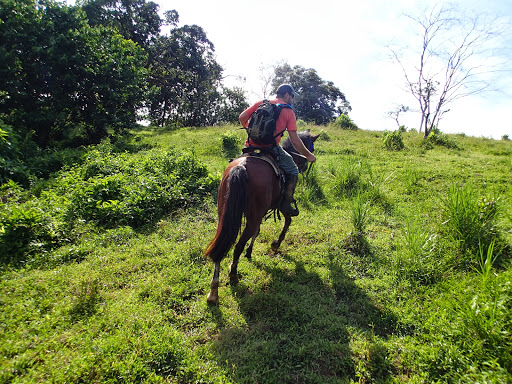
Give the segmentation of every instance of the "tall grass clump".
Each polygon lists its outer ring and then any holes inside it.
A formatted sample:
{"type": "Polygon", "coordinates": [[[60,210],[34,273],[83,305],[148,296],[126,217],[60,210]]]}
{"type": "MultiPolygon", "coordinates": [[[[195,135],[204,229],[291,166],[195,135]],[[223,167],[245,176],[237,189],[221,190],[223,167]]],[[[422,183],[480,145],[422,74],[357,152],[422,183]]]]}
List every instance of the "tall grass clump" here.
{"type": "Polygon", "coordinates": [[[362,184],[362,165],[360,160],[355,157],[351,156],[342,160],[339,167],[335,168],[334,189],[335,194],[342,197],[350,197],[356,195],[362,184]]]}
{"type": "Polygon", "coordinates": [[[360,192],[351,200],[351,221],[354,229],[356,233],[360,234],[364,234],[366,232],[369,221],[369,213],[370,207],[367,194],[360,192]]]}
{"type": "Polygon", "coordinates": [[[444,217],[444,227],[449,237],[458,247],[463,254],[472,255],[478,254],[481,247],[488,248],[492,242],[499,239],[498,221],[500,214],[500,198],[494,198],[480,197],[478,192],[471,184],[466,184],[462,186],[453,185],[449,188],[447,197],[442,202],[442,210],[444,217]]]}
{"type": "Polygon", "coordinates": [[[471,363],[472,367],[463,377],[463,382],[508,382],[512,371],[512,282],[510,272],[500,275],[493,272],[493,261],[497,257],[493,256],[494,243],[491,243],[488,248],[480,250],[479,268],[475,268],[480,278],[468,291],[469,295],[463,299],[456,299],[453,304],[456,320],[452,322],[452,332],[459,346],[461,352],[466,355],[471,363]]]}
{"type": "Polygon", "coordinates": [[[319,177],[317,169],[312,163],[309,168],[302,176],[298,195],[299,201],[309,207],[316,206],[314,205],[322,204],[326,202],[326,197],[323,191],[319,177]]]}
{"type": "Polygon", "coordinates": [[[370,219],[370,202],[367,194],[359,191],[357,195],[352,198],[350,202],[350,217],[353,230],[345,241],[346,249],[355,254],[363,256],[370,252],[370,245],[367,238],[367,230],[370,219]]]}
{"type": "Polygon", "coordinates": [[[394,267],[393,271],[398,281],[407,280],[414,284],[427,284],[435,282],[442,271],[441,264],[441,260],[436,252],[436,235],[428,230],[416,219],[412,218],[408,218],[405,222],[405,227],[401,239],[397,242],[396,253],[394,260],[394,267]]]}

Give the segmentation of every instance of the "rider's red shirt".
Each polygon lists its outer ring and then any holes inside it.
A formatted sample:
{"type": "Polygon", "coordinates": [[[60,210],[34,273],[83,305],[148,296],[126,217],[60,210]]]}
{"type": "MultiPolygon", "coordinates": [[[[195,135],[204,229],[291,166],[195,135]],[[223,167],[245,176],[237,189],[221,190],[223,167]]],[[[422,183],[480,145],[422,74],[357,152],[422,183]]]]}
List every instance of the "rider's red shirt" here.
{"type": "MultiPolygon", "coordinates": [[[[286,130],[291,131],[297,131],[296,118],[295,114],[291,108],[282,108],[281,112],[278,119],[276,123],[276,128],[275,135],[282,133],[286,130]]],[[[263,102],[264,101],[260,101],[245,110],[248,116],[252,116],[252,115],[263,102]]],[[[279,99],[269,100],[272,104],[286,104],[283,100],[279,99]]],[[[255,144],[252,140],[248,139],[245,143],[246,146],[250,145],[253,146],[262,146],[255,144]]],[[[276,139],[276,144],[279,144],[281,139],[281,134],[276,139]]],[[[247,127],[249,122],[250,118],[245,122],[244,127],[247,127]]],[[[265,145],[270,147],[271,145],[265,145]]]]}

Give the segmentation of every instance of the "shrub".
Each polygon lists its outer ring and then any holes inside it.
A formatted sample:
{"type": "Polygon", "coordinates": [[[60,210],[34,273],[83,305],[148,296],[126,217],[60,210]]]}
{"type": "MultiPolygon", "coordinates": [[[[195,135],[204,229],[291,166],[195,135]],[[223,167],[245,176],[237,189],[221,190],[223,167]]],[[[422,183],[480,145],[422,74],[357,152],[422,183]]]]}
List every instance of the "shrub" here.
{"type": "Polygon", "coordinates": [[[357,130],[359,129],[357,125],[353,122],[347,114],[343,114],[336,118],[335,120],[332,124],[333,127],[345,130],[357,130]]]}
{"type": "Polygon", "coordinates": [[[232,131],[227,131],[221,135],[222,148],[224,153],[227,157],[233,157],[238,155],[241,151],[240,144],[240,139],[236,133],[232,131]]]}
{"type": "Polygon", "coordinates": [[[503,135],[501,139],[505,141],[510,141],[509,135],[508,134],[504,134],[506,135],[503,135]]]}
{"type": "Polygon", "coordinates": [[[206,166],[190,155],[155,151],[141,152],[137,155],[115,154],[110,151],[108,146],[101,146],[88,154],[83,164],[62,172],[51,183],[47,183],[39,192],[39,196],[21,196],[21,189],[16,189],[14,183],[6,184],[11,189],[1,188],[2,200],[8,203],[0,205],[0,253],[3,261],[8,263],[23,261],[29,254],[38,254],[65,243],[72,243],[76,227],[90,224],[110,228],[126,225],[136,228],[152,223],[175,210],[198,204],[206,196],[217,189],[218,180],[209,175],[206,166]]]}
{"type": "Polygon", "coordinates": [[[297,127],[299,128],[303,128],[307,126],[307,124],[304,120],[300,119],[298,119],[296,123],[297,127]]]}
{"type": "Polygon", "coordinates": [[[54,216],[38,204],[38,201],[31,201],[18,205],[4,205],[0,211],[0,261],[7,263],[19,263],[25,261],[27,256],[36,253],[42,253],[65,241],[61,224],[58,219],[58,214],[54,216]]]}
{"type": "Polygon", "coordinates": [[[433,146],[440,146],[445,147],[451,149],[460,149],[456,141],[452,139],[447,135],[437,130],[432,133],[422,142],[422,146],[426,147],[426,149],[432,149],[433,146]]]}
{"type": "Polygon", "coordinates": [[[93,222],[110,228],[118,225],[127,225],[138,227],[151,222],[176,209],[196,203],[198,199],[215,190],[216,186],[205,166],[189,155],[178,155],[155,151],[149,151],[133,157],[121,154],[103,153],[94,150],[88,157],[83,167],[64,174],[59,181],[61,188],[72,188],[67,192],[70,203],[67,208],[67,216],[69,220],[80,219],[93,222]]]}
{"type": "Polygon", "coordinates": [[[403,149],[404,149],[404,145],[402,135],[402,130],[398,129],[397,131],[390,132],[386,131],[382,139],[384,147],[389,150],[399,151],[403,149]]]}

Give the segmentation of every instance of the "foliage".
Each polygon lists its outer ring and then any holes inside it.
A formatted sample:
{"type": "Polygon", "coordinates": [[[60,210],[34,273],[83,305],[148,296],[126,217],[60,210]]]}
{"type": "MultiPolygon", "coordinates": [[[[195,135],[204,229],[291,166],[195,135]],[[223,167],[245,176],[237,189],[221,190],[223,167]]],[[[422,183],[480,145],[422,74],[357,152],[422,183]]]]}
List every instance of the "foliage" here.
{"type": "Polygon", "coordinates": [[[0,104],[0,114],[4,114],[4,121],[13,127],[22,138],[30,137],[30,132],[34,132],[33,138],[42,148],[57,140],[71,139],[72,128],[79,126],[84,131],[77,133],[84,135],[87,142],[98,142],[107,135],[109,127],[119,131],[134,123],[136,110],[140,105],[144,93],[145,61],[144,51],[133,42],[123,39],[115,30],[104,27],[90,27],[81,9],[46,0],[14,2],[10,0],[2,0],[0,15],[1,24],[0,35],[2,41],[1,54],[4,59],[0,64],[0,89],[3,94],[0,104]]]}
{"type": "MultiPolygon", "coordinates": [[[[469,252],[470,256],[477,254],[482,246],[485,250],[495,241],[499,238],[498,222],[501,210],[500,203],[500,198],[488,197],[479,197],[479,191],[469,184],[466,184],[462,186],[452,185],[449,190],[448,196],[443,200],[443,212],[445,219],[445,229],[451,238],[463,252],[469,252]]],[[[470,263],[474,265],[476,260],[469,260],[470,263]]]]}
{"type": "Polygon", "coordinates": [[[147,2],[144,0],[125,0],[121,1],[115,0],[90,0],[83,3],[82,8],[85,12],[90,25],[94,27],[99,25],[113,28],[118,31],[126,40],[131,40],[145,49],[147,49],[152,39],[158,36],[163,21],[158,14],[158,5],[151,1],[147,2]]]}
{"type": "Polygon", "coordinates": [[[399,129],[398,130],[391,132],[385,132],[383,137],[382,138],[383,144],[386,149],[390,150],[399,151],[405,148],[402,135],[402,131],[403,130],[399,129]]]}
{"type": "Polygon", "coordinates": [[[236,156],[241,153],[240,141],[239,137],[235,132],[231,131],[227,131],[221,135],[222,148],[225,154],[228,158],[236,156]]]}
{"type": "Polygon", "coordinates": [[[239,124],[239,116],[242,111],[249,107],[245,97],[245,92],[240,88],[235,87],[233,89],[222,87],[221,97],[219,98],[218,103],[214,112],[210,119],[206,120],[204,124],[229,124],[227,123],[235,124],[239,124]]]}
{"type": "Polygon", "coordinates": [[[136,157],[113,153],[110,146],[105,145],[98,149],[90,151],[82,164],[60,173],[49,189],[42,189],[39,196],[19,205],[11,201],[17,193],[7,192],[7,202],[2,208],[0,216],[2,228],[0,236],[0,249],[2,254],[8,257],[7,261],[16,261],[24,259],[25,254],[38,253],[38,247],[47,250],[73,240],[67,237],[61,237],[63,233],[69,231],[81,223],[88,223],[107,228],[113,228],[126,225],[136,228],[153,223],[165,215],[173,211],[198,204],[204,196],[209,196],[215,189],[218,181],[209,176],[205,166],[190,154],[178,154],[170,152],[154,151],[141,152],[136,157]]]}
{"type": "Polygon", "coordinates": [[[345,130],[355,130],[359,129],[358,127],[346,113],[342,114],[338,117],[331,123],[333,127],[345,130]]]}
{"type": "Polygon", "coordinates": [[[294,109],[298,118],[310,122],[317,124],[327,124],[337,116],[350,111],[351,107],[345,96],[332,82],[321,79],[315,69],[309,69],[299,66],[292,67],[286,63],[275,68],[275,76],[271,82],[276,91],[280,84],[287,83],[291,84],[299,95],[294,102],[294,109]]]}
{"type": "Polygon", "coordinates": [[[451,149],[460,149],[455,139],[451,138],[447,135],[434,128],[432,133],[428,137],[423,140],[422,146],[427,149],[431,149],[435,146],[442,146],[451,149]]]}
{"type": "Polygon", "coordinates": [[[149,60],[152,64],[151,73],[149,77],[150,94],[148,103],[149,116],[152,123],[161,126],[167,125],[196,126],[210,125],[209,117],[214,115],[211,107],[220,96],[217,89],[220,85],[222,70],[221,66],[215,61],[213,53],[214,49],[212,44],[201,27],[193,25],[173,29],[169,36],[159,36],[150,47],[149,60]]]}

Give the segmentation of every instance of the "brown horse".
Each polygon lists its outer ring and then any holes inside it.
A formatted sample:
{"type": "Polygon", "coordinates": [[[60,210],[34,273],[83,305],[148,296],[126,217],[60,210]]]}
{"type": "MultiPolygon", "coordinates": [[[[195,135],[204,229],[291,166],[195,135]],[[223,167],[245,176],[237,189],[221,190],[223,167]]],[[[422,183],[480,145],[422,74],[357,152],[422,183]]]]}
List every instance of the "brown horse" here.
{"type": "MultiPolygon", "coordinates": [[[[234,284],[238,283],[238,275],[237,270],[239,258],[244,249],[247,242],[251,239],[245,255],[250,259],[255,239],[259,233],[261,222],[268,212],[278,209],[282,197],[280,180],[271,164],[255,156],[238,157],[229,164],[224,173],[218,190],[218,224],[216,234],[208,246],[205,255],[209,256],[214,263],[214,273],[211,282],[211,289],[207,299],[208,303],[218,304],[219,300],[218,291],[219,283],[220,263],[235,243],[241,229],[243,215],[246,219],[246,224],[234,249],[233,258],[229,273],[230,283],[234,284]]],[[[301,172],[307,168],[307,162],[303,156],[297,154],[290,142],[286,140],[283,144],[283,148],[291,153],[301,172]]],[[[277,240],[273,242],[271,247],[273,251],[277,251],[282,242],[291,223],[291,217],[284,214],[285,219],[284,226],[277,240]]],[[[307,148],[312,152],[314,148],[314,143],[318,136],[313,136],[308,130],[299,133],[299,137],[307,148]]]]}

